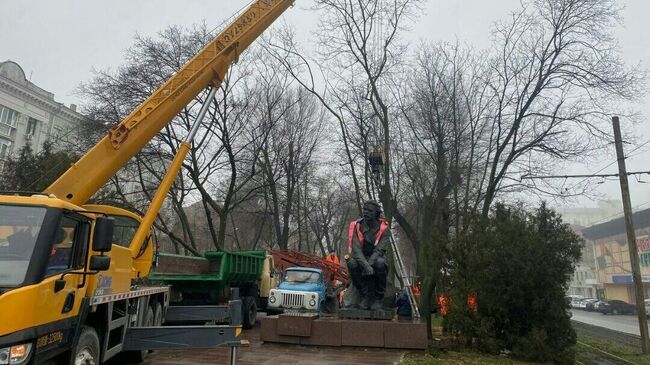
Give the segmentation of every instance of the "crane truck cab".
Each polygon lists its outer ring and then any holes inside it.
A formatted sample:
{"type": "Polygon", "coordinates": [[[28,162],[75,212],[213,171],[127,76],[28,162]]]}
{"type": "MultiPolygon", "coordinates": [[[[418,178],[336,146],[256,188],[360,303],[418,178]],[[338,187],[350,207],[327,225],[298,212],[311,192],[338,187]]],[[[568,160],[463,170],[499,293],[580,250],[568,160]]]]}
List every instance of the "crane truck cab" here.
{"type": "Polygon", "coordinates": [[[114,282],[118,286],[119,281],[105,280],[115,275],[131,275],[132,267],[112,257],[121,253],[112,251],[114,219],[100,212],[87,210],[51,196],[41,195],[26,196],[2,196],[0,207],[0,309],[0,364],[20,364],[33,363],[56,356],[69,349],[78,338],[82,323],[81,317],[85,317],[90,307],[88,294],[100,288],[111,290],[114,282]]]}
{"type": "Polygon", "coordinates": [[[320,311],[325,300],[327,285],[323,274],[323,270],[315,268],[297,267],[292,267],[285,270],[282,277],[282,280],[277,289],[271,290],[269,294],[268,307],[275,310],[320,311]]]}
{"type": "MultiPolygon", "coordinates": [[[[25,196],[0,196],[0,316],[0,364],[36,364],[51,362],[56,364],[101,363],[122,352],[129,361],[136,363],[145,359],[149,349],[161,348],[152,345],[152,338],[176,341],[184,346],[195,346],[211,336],[212,345],[234,342],[241,331],[240,301],[236,300],[221,310],[236,322],[232,326],[204,326],[191,338],[187,328],[161,327],[166,315],[174,310],[169,305],[169,287],[141,286],[141,280],[148,275],[153,255],[153,241],[150,234],[140,244],[130,242],[140,223],[140,217],[120,208],[96,205],[76,206],[52,196],[39,195],[25,196]]],[[[215,307],[211,317],[205,320],[218,319],[215,307]]]]}

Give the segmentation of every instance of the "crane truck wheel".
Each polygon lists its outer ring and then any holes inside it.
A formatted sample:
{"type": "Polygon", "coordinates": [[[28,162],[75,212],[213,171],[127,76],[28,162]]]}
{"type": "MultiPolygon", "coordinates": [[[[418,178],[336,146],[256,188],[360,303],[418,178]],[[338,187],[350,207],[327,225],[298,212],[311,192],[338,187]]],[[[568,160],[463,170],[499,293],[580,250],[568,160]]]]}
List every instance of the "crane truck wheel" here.
{"type": "Polygon", "coordinates": [[[251,329],[255,325],[257,313],[257,306],[255,302],[255,298],[251,296],[246,296],[242,298],[242,322],[243,328],[247,329],[251,329]]]}
{"type": "Polygon", "coordinates": [[[73,349],[71,360],[71,365],[99,365],[100,357],[99,338],[94,328],[87,326],[83,326],[79,338],[77,345],[73,349]]]}

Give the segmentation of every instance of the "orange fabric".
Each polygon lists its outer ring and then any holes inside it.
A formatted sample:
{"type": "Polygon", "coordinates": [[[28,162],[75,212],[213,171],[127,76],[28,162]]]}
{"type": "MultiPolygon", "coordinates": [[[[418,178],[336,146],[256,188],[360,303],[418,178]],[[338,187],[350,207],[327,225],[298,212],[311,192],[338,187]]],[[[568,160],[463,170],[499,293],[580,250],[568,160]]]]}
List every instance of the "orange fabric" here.
{"type": "Polygon", "coordinates": [[[469,294],[467,300],[467,302],[469,309],[475,312],[477,312],[477,299],[475,294],[469,294]]]}
{"type": "MultiPolygon", "coordinates": [[[[348,253],[351,253],[352,247],[353,238],[356,228],[357,239],[358,237],[361,247],[363,247],[365,243],[363,235],[360,228],[360,223],[359,225],[360,220],[356,220],[351,222],[349,226],[348,239],[348,253]]],[[[383,234],[388,227],[388,223],[384,218],[380,218],[380,226],[375,236],[375,240],[374,245],[376,246],[379,242],[383,234]]]]}
{"type": "Polygon", "coordinates": [[[337,265],[340,265],[340,261],[337,255],[335,254],[331,254],[326,256],[326,261],[331,262],[337,265]]]}
{"type": "Polygon", "coordinates": [[[443,295],[440,295],[438,298],[438,302],[440,306],[440,313],[442,316],[446,316],[448,312],[448,300],[447,296],[443,295]]]}

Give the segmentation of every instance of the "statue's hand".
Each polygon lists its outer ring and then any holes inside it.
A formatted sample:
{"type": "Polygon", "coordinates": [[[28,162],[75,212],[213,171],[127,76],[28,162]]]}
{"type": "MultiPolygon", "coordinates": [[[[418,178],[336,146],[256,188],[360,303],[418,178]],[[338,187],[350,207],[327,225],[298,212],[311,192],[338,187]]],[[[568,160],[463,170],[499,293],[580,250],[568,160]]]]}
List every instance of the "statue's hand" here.
{"type": "Polygon", "coordinates": [[[379,250],[375,250],[368,260],[369,261],[367,261],[370,266],[373,266],[379,257],[383,257],[382,252],[379,250]]]}

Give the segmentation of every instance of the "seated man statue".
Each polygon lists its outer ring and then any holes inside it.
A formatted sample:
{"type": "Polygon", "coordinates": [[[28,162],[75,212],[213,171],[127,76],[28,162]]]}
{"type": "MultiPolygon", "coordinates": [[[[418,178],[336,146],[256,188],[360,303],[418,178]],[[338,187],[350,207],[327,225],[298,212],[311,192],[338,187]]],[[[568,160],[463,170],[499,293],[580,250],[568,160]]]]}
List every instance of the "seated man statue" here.
{"type": "Polygon", "coordinates": [[[361,297],[359,308],[367,310],[377,310],[382,309],[384,295],[386,290],[388,270],[384,256],[389,243],[390,234],[386,220],[381,217],[381,206],[373,200],[363,203],[362,219],[351,222],[349,228],[347,266],[353,284],[359,292],[361,297]]]}

